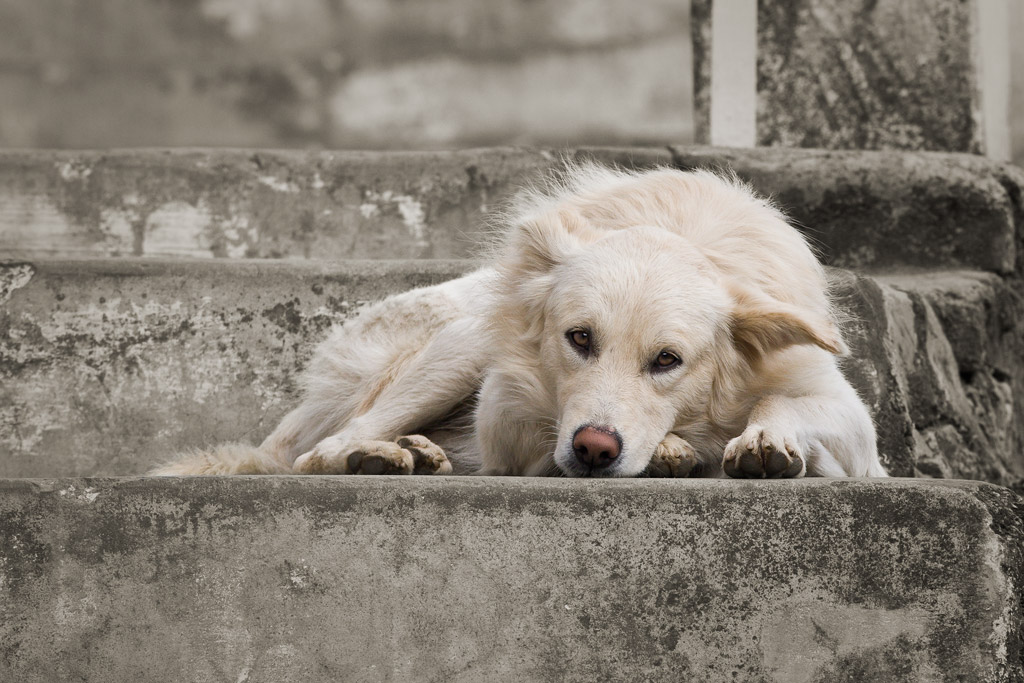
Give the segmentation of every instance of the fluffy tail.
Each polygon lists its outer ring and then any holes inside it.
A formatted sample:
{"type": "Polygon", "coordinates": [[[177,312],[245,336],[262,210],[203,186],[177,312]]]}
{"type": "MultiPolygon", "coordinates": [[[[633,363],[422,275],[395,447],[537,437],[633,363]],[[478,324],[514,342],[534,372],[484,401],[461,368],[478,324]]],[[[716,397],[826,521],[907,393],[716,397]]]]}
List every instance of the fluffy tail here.
{"type": "Polygon", "coordinates": [[[868,471],[866,476],[871,477],[889,477],[889,474],[884,469],[876,457],[869,465],[868,471]]]}
{"type": "Polygon", "coordinates": [[[174,460],[157,467],[148,473],[152,476],[213,475],[254,474],[288,474],[292,471],[289,463],[284,462],[272,454],[250,445],[235,443],[230,443],[218,446],[208,451],[195,450],[181,454],[174,460]]]}

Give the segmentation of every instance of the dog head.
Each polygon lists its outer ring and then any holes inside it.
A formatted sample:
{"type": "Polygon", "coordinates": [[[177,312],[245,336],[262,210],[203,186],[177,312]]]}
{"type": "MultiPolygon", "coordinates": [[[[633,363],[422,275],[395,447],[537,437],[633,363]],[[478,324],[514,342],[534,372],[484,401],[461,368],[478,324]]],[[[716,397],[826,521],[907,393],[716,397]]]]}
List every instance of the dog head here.
{"type": "Polygon", "coordinates": [[[644,471],[654,450],[682,414],[689,413],[709,399],[713,349],[727,334],[729,301],[700,258],[682,238],[655,227],[638,227],[610,233],[570,254],[552,268],[539,360],[543,376],[549,378],[558,411],[559,434],[553,457],[560,470],[571,475],[632,476],[644,471]]]}
{"type": "Polygon", "coordinates": [[[737,378],[750,374],[767,354],[797,344],[812,344],[836,354],[843,350],[842,341],[830,319],[772,297],[722,269],[681,232],[649,225],[605,230],[572,208],[561,208],[520,224],[502,268],[504,289],[496,315],[503,348],[499,360],[532,395],[528,400],[546,407],[558,429],[551,456],[561,472],[571,476],[636,476],[644,471],[660,441],[681,425],[701,425],[736,402],[742,383],[737,378]]]}

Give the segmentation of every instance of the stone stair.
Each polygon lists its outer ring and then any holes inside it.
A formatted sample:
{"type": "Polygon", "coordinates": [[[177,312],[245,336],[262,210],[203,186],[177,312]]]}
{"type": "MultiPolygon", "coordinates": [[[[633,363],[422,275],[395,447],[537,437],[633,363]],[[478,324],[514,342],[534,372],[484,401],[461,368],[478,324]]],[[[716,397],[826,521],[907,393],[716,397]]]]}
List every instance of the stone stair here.
{"type": "Polygon", "coordinates": [[[852,315],[848,331],[855,351],[845,369],[874,411],[885,464],[893,474],[977,478],[1007,485],[1024,475],[1024,401],[1024,337],[1020,280],[1023,171],[970,155],[952,154],[676,147],[668,149],[584,149],[561,152],[503,149],[439,153],[163,152],[14,152],[0,154],[0,250],[8,256],[3,269],[3,396],[0,406],[0,462],[11,476],[139,475],[166,453],[227,440],[260,440],[294,401],[294,376],[325,331],[366,302],[412,287],[452,278],[473,267],[472,257],[488,238],[488,219],[513,189],[582,158],[636,168],[663,165],[731,169],[782,204],[832,266],[837,298],[852,315]]]}
{"type": "Polygon", "coordinates": [[[303,676],[308,680],[703,678],[715,680],[1022,680],[1021,502],[1010,490],[1024,478],[1024,212],[1020,169],[961,154],[671,147],[570,150],[485,149],[446,153],[320,153],[261,151],[1,152],[0,171],[0,477],[39,479],[4,483],[0,557],[2,672],[13,681],[105,676],[112,680],[270,680],[303,676]],[[284,478],[210,480],[76,479],[138,475],[177,450],[231,440],[259,442],[296,400],[294,377],[326,330],[372,299],[466,273],[488,233],[488,219],[513,188],[582,158],[639,168],[657,165],[730,168],[781,204],[821,251],[843,311],[853,352],[843,367],[875,416],[883,460],[890,473],[918,481],[642,482],[284,478]],[[990,483],[934,482],[919,478],[975,479],[990,483]]]}
{"type": "Polygon", "coordinates": [[[237,478],[16,480],[0,482],[5,600],[0,605],[4,680],[27,682],[65,680],[144,681],[544,681],[645,680],[756,681],[1007,681],[1020,679],[1020,604],[1024,539],[1018,498],[1004,488],[978,482],[835,480],[764,481],[499,479],[455,477],[241,477],[237,478]]]}

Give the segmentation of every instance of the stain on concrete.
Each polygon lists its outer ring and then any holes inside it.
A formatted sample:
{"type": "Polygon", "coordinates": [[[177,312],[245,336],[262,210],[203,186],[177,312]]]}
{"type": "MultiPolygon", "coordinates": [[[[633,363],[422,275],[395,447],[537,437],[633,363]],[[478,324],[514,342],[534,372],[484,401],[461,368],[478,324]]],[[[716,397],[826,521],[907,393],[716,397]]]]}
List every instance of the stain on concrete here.
{"type": "MultiPolygon", "coordinates": [[[[848,675],[854,668],[862,668],[869,677],[857,677],[852,680],[921,680],[920,675],[908,679],[903,669],[911,666],[907,655],[927,648],[922,641],[934,626],[931,614],[923,608],[908,608],[892,610],[845,604],[834,596],[818,595],[802,601],[791,601],[762,625],[759,639],[766,669],[773,680],[783,683],[811,683],[817,680],[834,680],[836,675],[848,675]],[[893,662],[886,660],[890,650],[902,654],[893,662]],[[833,669],[828,677],[821,669],[833,669]],[[859,666],[854,666],[853,659],[857,659],[859,666]]],[[[925,666],[935,672],[934,664],[927,660],[915,663],[918,675],[925,666]]]]}
{"type": "Polygon", "coordinates": [[[876,422],[879,450],[888,471],[894,475],[981,479],[1010,485],[1024,474],[1024,465],[1016,455],[1020,450],[1024,433],[1017,425],[1024,405],[1014,398],[1024,379],[1014,379],[1024,367],[1008,358],[1024,358],[1024,315],[1003,331],[996,331],[1000,311],[1021,306],[1011,287],[994,274],[959,271],[868,278],[838,271],[829,272],[838,304],[851,315],[844,327],[852,352],[840,365],[867,404],[876,422]]]}
{"type": "Polygon", "coordinates": [[[294,299],[284,303],[278,303],[272,308],[266,309],[262,312],[262,316],[273,322],[276,325],[286,331],[294,334],[301,332],[302,320],[302,316],[297,306],[300,303],[298,299],[294,299]]]}
{"type": "Polygon", "coordinates": [[[15,291],[27,285],[35,273],[35,269],[31,264],[25,263],[0,263],[0,304],[5,304],[8,302],[15,291]]]}

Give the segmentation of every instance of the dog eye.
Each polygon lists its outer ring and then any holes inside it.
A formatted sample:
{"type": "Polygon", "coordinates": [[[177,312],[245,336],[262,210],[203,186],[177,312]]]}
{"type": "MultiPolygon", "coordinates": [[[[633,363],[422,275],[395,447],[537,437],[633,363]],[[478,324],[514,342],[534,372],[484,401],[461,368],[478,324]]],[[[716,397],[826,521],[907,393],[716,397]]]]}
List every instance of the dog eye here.
{"type": "Polygon", "coordinates": [[[583,355],[588,355],[591,348],[591,334],[589,330],[577,328],[568,331],[565,335],[575,350],[583,355]]]}
{"type": "Polygon", "coordinates": [[[681,363],[681,359],[673,353],[666,351],[662,351],[654,360],[651,367],[652,371],[657,372],[667,371],[668,370],[675,367],[681,363]]]}

